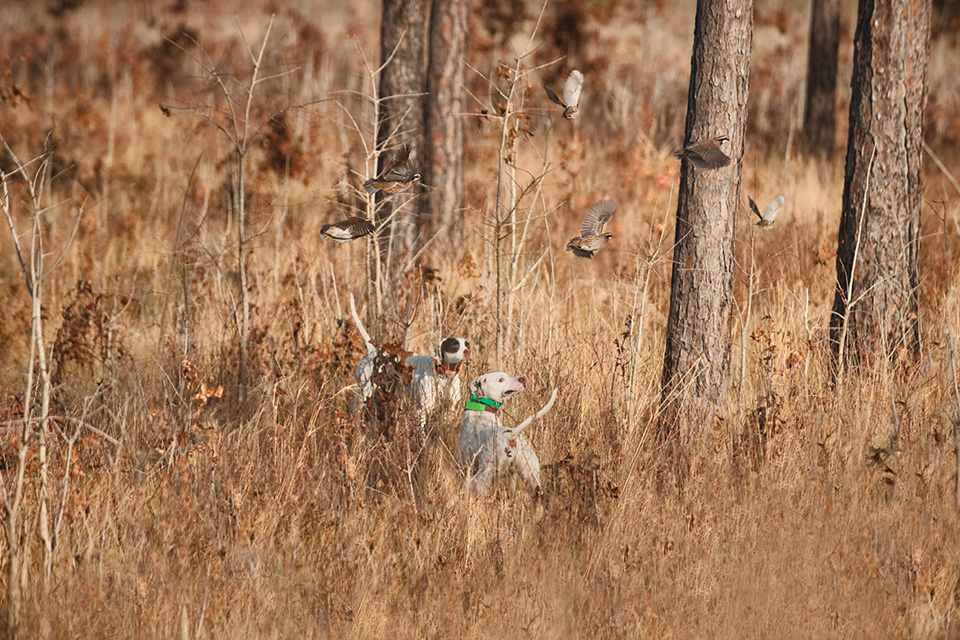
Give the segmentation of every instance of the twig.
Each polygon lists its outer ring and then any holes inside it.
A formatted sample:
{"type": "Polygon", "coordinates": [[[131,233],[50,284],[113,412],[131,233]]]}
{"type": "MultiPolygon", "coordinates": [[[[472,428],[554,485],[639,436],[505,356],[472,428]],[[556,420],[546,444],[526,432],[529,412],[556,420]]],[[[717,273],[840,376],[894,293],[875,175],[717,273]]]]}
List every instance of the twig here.
{"type": "MultiPolygon", "coordinates": [[[[32,299],[34,293],[33,285],[24,260],[18,234],[10,212],[10,206],[8,186],[8,181],[9,175],[0,170],[0,186],[2,186],[3,194],[2,200],[0,203],[9,226],[17,257],[28,292],[32,299]]],[[[7,147],[6,142],[4,139],[4,146],[7,147]]]]}

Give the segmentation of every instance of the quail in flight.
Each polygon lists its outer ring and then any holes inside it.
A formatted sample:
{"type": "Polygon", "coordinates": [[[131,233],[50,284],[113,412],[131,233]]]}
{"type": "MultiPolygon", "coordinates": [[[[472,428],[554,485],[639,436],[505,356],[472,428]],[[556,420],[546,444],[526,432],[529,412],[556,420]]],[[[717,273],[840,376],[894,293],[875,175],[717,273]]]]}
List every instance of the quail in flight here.
{"type": "Polygon", "coordinates": [[[573,70],[568,77],[564,86],[563,101],[549,88],[545,87],[546,92],[550,100],[564,108],[562,117],[569,120],[573,120],[578,114],[583,83],[583,74],[578,70],[573,70]]]}
{"type": "Polygon", "coordinates": [[[613,234],[602,232],[604,226],[616,210],[616,203],[611,200],[602,200],[593,205],[581,223],[580,236],[572,238],[567,245],[566,250],[572,251],[577,257],[592,258],[594,252],[605,246],[613,234]]]}
{"type": "Polygon", "coordinates": [[[769,201],[761,214],[758,207],[752,198],[748,197],[751,208],[759,219],[756,225],[763,229],[768,229],[772,227],[776,216],[783,206],[785,201],[782,195],[774,198],[769,201]]]}
{"type": "Polygon", "coordinates": [[[720,144],[728,140],[727,136],[723,135],[714,138],[710,138],[696,142],[674,152],[674,156],[681,159],[686,159],[698,168],[707,169],[715,169],[729,165],[732,159],[720,149],[720,144]]]}
{"type": "Polygon", "coordinates": [[[392,164],[386,166],[380,176],[367,180],[363,186],[367,193],[372,195],[379,191],[389,195],[405,190],[421,179],[420,173],[415,173],[409,158],[411,150],[410,145],[404,145],[400,150],[392,164]]]}
{"type": "Polygon", "coordinates": [[[365,219],[357,217],[351,217],[344,220],[331,224],[324,224],[321,228],[321,237],[334,240],[338,243],[345,243],[364,236],[374,232],[375,228],[371,222],[365,219]]]}

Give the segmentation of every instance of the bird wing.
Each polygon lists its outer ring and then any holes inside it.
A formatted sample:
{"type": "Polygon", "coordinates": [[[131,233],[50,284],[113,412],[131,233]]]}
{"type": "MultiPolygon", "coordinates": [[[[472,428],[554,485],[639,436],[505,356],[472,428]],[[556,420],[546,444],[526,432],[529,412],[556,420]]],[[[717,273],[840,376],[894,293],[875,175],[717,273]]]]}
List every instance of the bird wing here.
{"type": "Polygon", "coordinates": [[[751,208],[753,212],[757,215],[760,220],[764,219],[760,212],[758,207],[755,202],[752,198],[748,196],[748,200],[751,208]]]}
{"type": "Polygon", "coordinates": [[[762,216],[762,220],[772,223],[780,210],[784,206],[785,198],[781,195],[770,200],[765,208],[762,216]]]}
{"type": "Polygon", "coordinates": [[[323,229],[322,234],[330,238],[344,241],[351,240],[353,237],[348,229],[341,227],[339,223],[331,225],[324,225],[325,229],[323,229]]]}
{"type": "Polygon", "coordinates": [[[580,99],[583,83],[583,74],[578,70],[573,70],[567,78],[564,89],[564,99],[566,107],[575,106],[579,106],[580,99]]]}
{"type": "Polygon", "coordinates": [[[356,218],[356,217],[349,220],[351,224],[350,228],[355,238],[367,235],[375,231],[375,226],[368,220],[361,218],[356,218]]]}
{"type": "Polygon", "coordinates": [[[404,145],[398,153],[394,162],[385,169],[381,177],[382,180],[396,182],[406,182],[415,174],[409,160],[411,149],[410,145],[404,145]]]}
{"type": "Polygon", "coordinates": [[[711,139],[698,143],[691,148],[688,148],[688,158],[692,161],[694,165],[703,168],[718,168],[728,166],[731,162],[731,158],[724,153],[718,146],[716,142],[711,139]]]}
{"type": "Polygon", "coordinates": [[[357,217],[352,217],[337,222],[333,224],[323,226],[327,227],[323,232],[329,236],[337,239],[348,240],[358,238],[374,232],[375,228],[371,222],[365,219],[357,217]]]}
{"type": "Polygon", "coordinates": [[[546,91],[548,98],[555,103],[562,107],[566,108],[566,106],[554,92],[548,87],[544,87],[546,91]]]}
{"type": "Polygon", "coordinates": [[[581,223],[581,236],[598,235],[602,232],[603,227],[616,210],[616,203],[611,200],[602,200],[593,205],[581,223]]]}

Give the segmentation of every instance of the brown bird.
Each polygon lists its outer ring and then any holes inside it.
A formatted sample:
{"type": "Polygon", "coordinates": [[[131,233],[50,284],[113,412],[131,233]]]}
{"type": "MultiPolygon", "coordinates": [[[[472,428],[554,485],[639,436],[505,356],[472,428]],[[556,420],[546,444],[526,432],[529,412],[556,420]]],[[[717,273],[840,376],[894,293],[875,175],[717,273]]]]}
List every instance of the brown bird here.
{"type": "Polygon", "coordinates": [[[415,172],[409,158],[412,148],[408,145],[403,145],[392,163],[386,166],[380,176],[367,180],[363,185],[367,193],[372,195],[379,191],[389,195],[405,190],[421,179],[421,175],[415,172]]]}
{"type": "Polygon", "coordinates": [[[334,240],[338,243],[345,243],[364,236],[374,232],[375,228],[371,222],[365,219],[357,217],[351,217],[344,220],[331,224],[324,224],[321,228],[321,237],[334,240]]]}
{"type": "Polygon", "coordinates": [[[544,87],[549,99],[565,109],[561,117],[570,120],[574,119],[578,114],[583,83],[583,74],[578,70],[573,70],[567,78],[564,88],[564,96],[562,101],[549,87],[544,87]]]}
{"type": "Polygon", "coordinates": [[[783,206],[785,201],[782,195],[774,198],[769,201],[764,209],[763,214],[761,214],[758,207],[752,198],[748,197],[751,208],[760,220],[756,225],[763,229],[770,229],[774,224],[774,219],[783,206]]]}
{"type": "Polygon", "coordinates": [[[727,136],[722,135],[717,137],[699,141],[674,152],[674,156],[681,159],[685,158],[696,167],[706,169],[715,169],[729,165],[732,159],[719,148],[720,144],[728,140],[727,136]]]}
{"type": "Polygon", "coordinates": [[[566,250],[571,251],[577,256],[590,259],[595,251],[600,250],[612,237],[611,233],[601,233],[604,226],[616,210],[616,203],[611,200],[602,200],[593,205],[581,223],[581,236],[572,238],[567,245],[566,250]]]}

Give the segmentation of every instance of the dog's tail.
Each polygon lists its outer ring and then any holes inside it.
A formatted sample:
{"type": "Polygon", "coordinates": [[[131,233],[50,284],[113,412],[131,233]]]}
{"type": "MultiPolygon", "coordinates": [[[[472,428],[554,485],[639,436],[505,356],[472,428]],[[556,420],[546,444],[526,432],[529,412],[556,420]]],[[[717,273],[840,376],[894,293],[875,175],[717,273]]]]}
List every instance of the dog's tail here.
{"type": "Polygon", "coordinates": [[[546,405],[536,413],[526,419],[516,427],[509,430],[513,433],[518,435],[530,425],[535,420],[541,417],[551,409],[557,396],[557,388],[555,388],[552,393],[550,399],[546,405]]]}
{"type": "Polygon", "coordinates": [[[350,295],[350,308],[351,314],[359,332],[366,344],[368,351],[375,350],[374,346],[369,335],[365,329],[360,319],[355,306],[355,301],[352,292],[350,295]]]}

